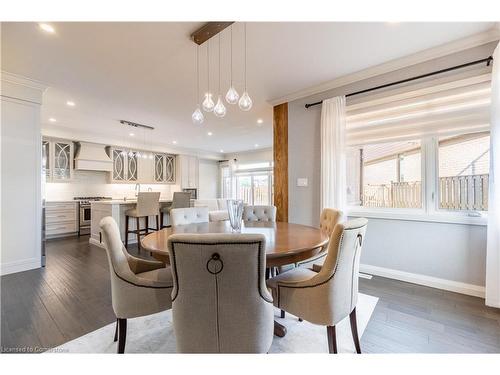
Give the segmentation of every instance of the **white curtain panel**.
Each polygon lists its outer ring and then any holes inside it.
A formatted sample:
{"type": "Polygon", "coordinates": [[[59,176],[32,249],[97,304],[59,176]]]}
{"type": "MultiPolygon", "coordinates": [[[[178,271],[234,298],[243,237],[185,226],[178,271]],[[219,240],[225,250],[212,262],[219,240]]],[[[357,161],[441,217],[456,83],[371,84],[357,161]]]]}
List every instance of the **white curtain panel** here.
{"type": "Polygon", "coordinates": [[[321,123],[321,209],[326,208],[333,208],[345,210],[346,202],[346,100],[345,96],[340,96],[325,100],[322,102],[321,123]]]}
{"type": "Polygon", "coordinates": [[[500,44],[495,48],[491,86],[491,117],[490,121],[491,125],[489,188],[487,243],[486,274],[486,305],[496,307],[500,307],[500,44]],[[499,178],[499,184],[495,184],[496,178],[499,178]]]}

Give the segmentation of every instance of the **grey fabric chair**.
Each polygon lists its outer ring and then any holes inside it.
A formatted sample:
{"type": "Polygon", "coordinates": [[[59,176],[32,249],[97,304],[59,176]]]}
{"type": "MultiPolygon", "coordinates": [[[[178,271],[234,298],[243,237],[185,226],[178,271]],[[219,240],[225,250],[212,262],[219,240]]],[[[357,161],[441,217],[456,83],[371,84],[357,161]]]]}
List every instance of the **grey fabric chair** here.
{"type": "Polygon", "coordinates": [[[243,211],[243,221],[265,221],[276,222],[276,206],[271,206],[255,205],[253,206],[244,206],[243,211]]]}
{"type": "Polygon", "coordinates": [[[170,213],[172,226],[185,225],[195,223],[209,223],[209,214],[208,207],[202,206],[204,207],[196,207],[173,209],[170,213]]]}
{"type": "Polygon", "coordinates": [[[315,324],[327,326],[329,353],[337,353],[337,349],[335,328],[336,324],[348,316],[350,316],[351,329],[357,353],[361,353],[356,320],[356,307],[358,296],[358,285],[359,263],[362,246],[366,230],[367,220],[362,217],[345,223],[340,223],[336,225],[329,243],[327,256],[324,265],[318,272],[305,268],[298,268],[281,274],[267,281],[267,285],[272,289],[275,306],[315,324]]]}
{"type": "Polygon", "coordinates": [[[191,193],[187,192],[174,192],[173,195],[172,204],[161,209],[160,217],[161,225],[160,223],[161,228],[165,228],[164,221],[164,215],[170,215],[170,210],[178,208],[186,208],[190,207],[191,197],[191,193]]]}
{"type": "Polygon", "coordinates": [[[272,343],[274,324],[272,298],[266,286],[264,277],[265,261],[265,237],[257,234],[176,234],[169,237],[168,246],[174,280],[174,289],[172,295],[173,307],[173,319],[178,351],[183,353],[267,353],[272,343]]]}
{"type": "Polygon", "coordinates": [[[129,233],[135,233],[137,236],[138,249],[141,250],[140,241],[140,236],[148,234],[150,230],[155,230],[155,229],[149,227],[149,216],[155,216],[156,220],[156,231],[160,229],[159,222],[159,206],[160,192],[139,192],[138,194],[136,207],[128,210],[125,213],[125,247],[128,248],[129,233]],[[129,220],[131,217],[136,219],[136,230],[130,230],[129,225],[129,220]],[[145,228],[140,228],[140,219],[145,218],[145,228]]]}
{"type": "Polygon", "coordinates": [[[132,256],[126,251],[121,240],[118,227],[113,217],[106,217],[101,220],[100,225],[108,258],[110,272],[113,310],[117,318],[117,324],[114,341],[118,341],[118,353],[124,353],[126,337],[127,319],[153,314],[171,308],[171,295],[173,287],[172,273],[170,267],[165,268],[162,262],[140,259],[132,256]]]}

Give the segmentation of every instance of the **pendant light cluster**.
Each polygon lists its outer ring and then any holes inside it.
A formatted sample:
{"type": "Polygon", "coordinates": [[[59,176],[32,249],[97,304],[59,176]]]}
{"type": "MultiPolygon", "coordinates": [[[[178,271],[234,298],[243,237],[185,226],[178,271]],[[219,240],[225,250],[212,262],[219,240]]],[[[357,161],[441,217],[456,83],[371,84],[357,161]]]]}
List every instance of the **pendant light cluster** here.
{"type": "MultiPolygon", "coordinates": [[[[247,89],[247,49],[246,22],[244,25],[244,91],[241,97],[239,95],[233,84],[233,52],[232,50],[233,40],[232,25],[230,32],[230,86],[225,96],[225,101],[230,105],[238,104],[239,108],[243,111],[249,111],[252,107],[252,100],[249,95],[247,89]]],[[[210,82],[210,40],[207,41],[207,81],[208,89],[201,104],[201,108],[206,112],[213,112],[216,117],[222,118],[226,115],[227,111],[221,90],[221,57],[220,32],[218,38],[218,79],[217,102],[214,104],[214,96],[211,91],[210,82]]],[[[198,105],[192,115],[192,121],[196,124],[202,124],[205,118],[200,106],[199,100],[200,96],[199,87],[200,80],[199,63],[199,46],[197,46],[196,56],[197,78],[197,91],[198,105]]]]}

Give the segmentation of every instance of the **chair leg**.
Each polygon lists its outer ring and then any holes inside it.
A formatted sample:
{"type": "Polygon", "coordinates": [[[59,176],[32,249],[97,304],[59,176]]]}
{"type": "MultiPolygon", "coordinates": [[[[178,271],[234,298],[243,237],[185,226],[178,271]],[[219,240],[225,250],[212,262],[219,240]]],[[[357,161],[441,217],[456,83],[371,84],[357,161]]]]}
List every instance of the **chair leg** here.
{"type": "Polygon", "coordinates": [[[157,215],[155,216],[156,220],[156,230],[158,231],[160,230],[159,219],[159,215],[157,215]]]}
{"type": "Polygon", "coordinates": [[[285,311],[283,310],[281,310],[281,318],[285,318],[285,311]]]}
{"type": "Polygon", "coordinates": [[[162,212],[160,212],[160,229],[163,229],[164,227],[164,213],[162,212]]]}
{"type": "Polygon", "coordinates": [[[118,320],[117,318],[115,329],[114,342],[117,342],[118,338],[118,327],[119,325],[118,320]]]}
{"type": "Polygon", "coordinates": [[[140,219],[138,216],[136,219],[136,225],[137,229],[136,234],[137,232],[137,239],[138,251],[139,253],[141,249],[140,240],[140,219]]]}
{"type": "Polygon", "coordinates": [[[270,278],[270,268],[266,268],[265,274],[265,278],[266,280],[270,278]]]}
{"type": "Polygon", "coordinates": [[[120,319],[119,317],[118,322],[119,331],[118,340],[118,348],[117,353],[119,354],[123,354],[125,349],[126,338],[127,324],[127,320],[125,319],[120,319]]]}
{"type": "Polygon", "coordinates": [[[145,219],[146,230],[145,233],[148,234],[149,232],[149,216],[146,216],[145,219]]]}
{"type": "Polygon", "coordinates": [[[360,342],[359,339],[357,326],[356,309],[355,307],[352,312],[350,314],[350,322],[351,330],[356,350],[357,354],[361,354],[360,342]]]}
{"type": "Polygon", "coordinates": [[[128,246],[129,228],[129,216],[126,215],[125,218],[125,246],[128,250],[128,246]]]}
{"type": "Polygon", "coordinates": [[[336,333],[335,326],[327,326],[327,333],[328,341],[329,353],[332,354],[337,354],[337,350],[336,333]]]}

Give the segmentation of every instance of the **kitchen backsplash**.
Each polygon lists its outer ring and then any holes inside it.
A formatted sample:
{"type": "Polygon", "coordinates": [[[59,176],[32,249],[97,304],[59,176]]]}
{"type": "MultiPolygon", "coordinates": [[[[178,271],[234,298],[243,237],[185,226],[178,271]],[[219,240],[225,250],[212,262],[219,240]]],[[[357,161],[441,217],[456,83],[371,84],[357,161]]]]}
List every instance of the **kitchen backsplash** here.
{"type": "MultiPolygon", "coordinates": [[[[135,198],[135,183],[127,184],[112,184],[108,183],[108,177],[107,172],[85,171],[74,171],[74,178],[71,182],[53,183],[46,183],[45,192],[45,197],[47,201],[65,200],[70,200],[77,196],[102,196],[111,197],[114,199],[135,198]]],[[[141,184],[141,191],[148,191],[148,187],[153,191],[159,191],[161,194],[161,198],[171,199],[173,192],[181,190],[179,185],[153,184],[141,184]]]]}

